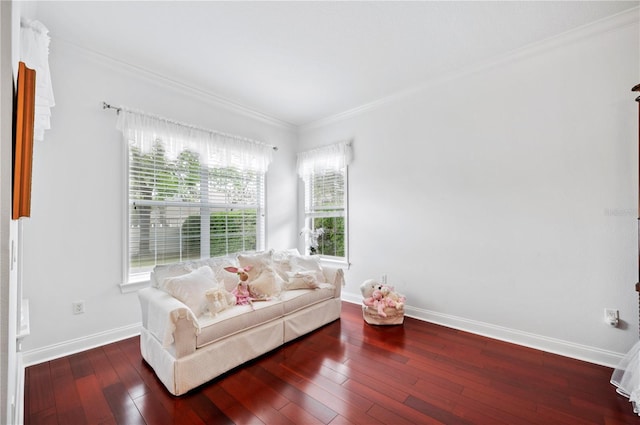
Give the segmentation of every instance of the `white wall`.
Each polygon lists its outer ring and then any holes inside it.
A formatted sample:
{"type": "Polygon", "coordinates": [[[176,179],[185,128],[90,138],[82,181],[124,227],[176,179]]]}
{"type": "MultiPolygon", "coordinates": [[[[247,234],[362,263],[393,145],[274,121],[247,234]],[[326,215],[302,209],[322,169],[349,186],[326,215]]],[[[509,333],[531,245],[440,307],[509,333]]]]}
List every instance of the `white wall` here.
{"type": "Polygon", "coordinates": [[[637,107],[630,89],[639,79],[639,50],[638,10],[518,52],[488,65],[447,78],[429,87],[302,128],[300,139],[301,150],[349,138],[354,140],[354,160],[349,171],[351,268],[347,274],[347,298],[359,300],[358,284],[387,272],[390,283],[407,295],[410,315],[602,363],[614,363],[638,338],[637,255],[637,107]],[[622,325],[616,330],[603,322],[603,308],[619,308],[622,325]]]}
{"type": "Polygon", "coordinates": [[[210,97],[52,39],[51,66],[57,104],[46,140],[35,145],[32,217],[23,223],[23,287],[31,308],[31,335],[23,341],[26,364],[135,332],[140,319],[136,295],[120,293],[123,215],[121,138],[115,129],[115,112],[100,109],[104,100],[280,146],[268,175],[268,245],[279,249],[297,245],[296,200],[295,151],[346,139],[354,140],[355,159],[350,169],[350,244],[352,265],[347,275],[346,297],[358,302],[358,285],[365,279],[388,273],[389,281],[408,296],[410,315],[602,363],[612,363],[637,340],[637,255],[637,107],[629,90],[639,79],[637,10],[516,54],[502,60],[351,114],[302,128],[299,135],[287,126],[221,106],[210,97]],[[604,306],[619,309],[623,325],[617,329],[607,328],[602,319],[604,306]],[[72,316],[71,302],[84,299],[87,313],[72,316]]]}
{"type": "Polygon", "coordinates": [[[268,247],[285,248],[296,245],[296,206],[295,144],[297,136],[295,129],[263,117],[223,107],[210,96],[131,68],[60,41],[53,36],[50,49],[50,63],[56,103],[52,111],[52,129],[46,133],[45,140],[34,147],[32,202],[32,217],[23,223],[23,278],[24,296],[30,300],[31,335],[24,340],[25,363],[31,363],[137,332],[141,318],[136,293],[122,294],[118,286],[121,282],[123,242],[123,142],[115,127],[116,111],[102,109],[102,101],[123,105],[200,126],[263,141],[280,147],[267,175],[267,205],[268,247]],[[84,300],[86,313],[80,315],[72,315],[72,301],[84,300]]]}

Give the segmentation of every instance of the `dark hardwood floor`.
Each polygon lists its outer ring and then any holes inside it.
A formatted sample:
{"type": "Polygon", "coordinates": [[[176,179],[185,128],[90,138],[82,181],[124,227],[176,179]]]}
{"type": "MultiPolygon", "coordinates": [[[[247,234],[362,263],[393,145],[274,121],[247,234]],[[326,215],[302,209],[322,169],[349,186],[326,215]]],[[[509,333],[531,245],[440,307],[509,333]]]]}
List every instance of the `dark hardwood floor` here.
{"type": "Polygon", "coordinates": [[[242,424],[572,424],[640,424],[640,419],[633,414],[631,404],[617,393],[609,381],[611,369],[407,318],[403,326],[373,327],[363,322],[359,306],[344,302],[341,319],[232,371],[184,396],[172,397],[140,356],[138,337],[129,339],[27,368],[25,379],[25,424],[242,424]]]}

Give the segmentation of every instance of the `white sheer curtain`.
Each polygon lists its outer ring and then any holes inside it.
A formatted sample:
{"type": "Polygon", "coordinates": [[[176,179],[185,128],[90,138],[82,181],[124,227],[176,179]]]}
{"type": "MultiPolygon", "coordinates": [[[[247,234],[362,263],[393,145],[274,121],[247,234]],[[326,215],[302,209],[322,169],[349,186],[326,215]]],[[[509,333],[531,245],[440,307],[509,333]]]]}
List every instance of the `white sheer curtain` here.
{"type": "Polygon", "coordinates": [[[338,171],[342,169],[350,163],[352,158],[352,152],[351,143],[343,141],[330,145],[298,153],[298,157],[297,166],[299,175],[303,180],[307,180],[312,174],[324,171],[338,171]]]}
{"type": "Polygon", "coordinates": [[[639,340],[623,358],[614,370],[611,379],[611,383],[617,387],[617,392],[627,398],[632,404],[634,412],[640,415],[640,342],[639,340]]]}
{"type": "Polygon", "coordinates": [[[34,140],[44,140],[44,131],[50,128],[51,107],[55,105],[48,59],[50,38],[48,34],[48,30],[40,21],[29,21],[23,18],[21,21],[20,40],[20,61],[24,62],[27,67],[36,70],[36,76],[35,111],[34,124],[34,140]]]}
{"type": "Polygon", "coordinates": [[[175,159],[182,151],[187,150],[200,154],[201,163],[214,167],[231,167],[244,170],[250,170],[265,173],[273,157],[273,147],[261,142],[192,126],[142,112],[120,107],[117,124],[117,128],[122,131],[126,139],[137,147],[143,152],[150,152],[156,142],[161,140],[169,159],[175,159]]]}

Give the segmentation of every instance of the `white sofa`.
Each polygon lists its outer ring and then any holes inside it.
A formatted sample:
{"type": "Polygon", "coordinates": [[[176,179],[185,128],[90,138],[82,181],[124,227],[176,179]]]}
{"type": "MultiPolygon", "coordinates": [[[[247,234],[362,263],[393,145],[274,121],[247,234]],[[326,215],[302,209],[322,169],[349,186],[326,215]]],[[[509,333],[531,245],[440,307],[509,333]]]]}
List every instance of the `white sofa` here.
{"type": "MultiPolygon", "coordinates": [[[[138,292],[142,314],[142,326],[140,342],[142,356],[153,369],[160,380],[173,395],[181,395],[229,370],[339,318],[341,307],[341,289],[344,284],[344,275],[342,269],[335,267],[320,267],[313,257],[300,256],[295,250],[278,252],[269,251],[255,255],[270,262],[269,269],[277,272],[279,284],[283,289],[280,293],[266,301],[255,302],[251,305],[235,305],[214,315],[206,310],[196,315],[190,307],[168,292],[165,284],[172,279],[185,279],[186,275],[207,265],[211,268],[218,282],[230,291],[237,285],[238,277],[224,270],[225,266],[238,264],[244,257],[216,257],[210,259],[155,267],[151,277],[151,286],[138,292]],[[294,272],[300,272],[302,267],[308,267],[306,274],[314,274],[317,288],[313,289],[289,289],[287,274],[292,282],[294,272]]],[[[261,272],[258,266],[253,272],[261,272]]]]}

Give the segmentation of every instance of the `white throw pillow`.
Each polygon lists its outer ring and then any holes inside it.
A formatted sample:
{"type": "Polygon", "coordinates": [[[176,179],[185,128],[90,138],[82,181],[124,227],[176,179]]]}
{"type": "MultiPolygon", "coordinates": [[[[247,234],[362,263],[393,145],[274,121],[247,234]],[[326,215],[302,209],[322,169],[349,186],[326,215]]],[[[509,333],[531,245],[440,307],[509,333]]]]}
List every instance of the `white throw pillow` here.
{"type": "Polygon", "coordinates": [[[185,275],[166,278],[161,287],[167,292],[188,306],[197,318],[206,310],[206,301],[205,293],[208,289],[218,287],[212,269],[208,266],[203,266],[185,275]]]}
{"type": "Polygon", "coordinates": [[[189,260],[185,262],[156,265],[151,274],[151,284],[155,287],[161,287],[165,279],[170,277],[174,277],[186,274],[208,264],[208,260],[189,260]]]}
{"type": "Polygon", "coordinates": [[[318,284],[316,275],[317,271],[303,271],[301,272],[287,272],[288,279],[284,287],[286,290],[301,289],[314,289],[318,288],[318,284]]]}
{"type": "Polygon", "coordinates": [[[191,264],[192,263],[187,262],[183,263],[177,263],[158,265],[155,266],[152,273],[152,285],[155,287],[162,287],[164,280],[168,278],[173,277],[179,276],[187,274],[196,269],[198,269],[191,264]]]}
{"type": "Polygon", "coordinates": [[[300,256],[299,250],[295,249],[288,249],[290,250],[276,251],[273,252],[272,261],[273,267],[276,273],[286,282],[288,279],[287,273],[291,271],[291,267],[290,258],[293,256],[300,256]]]}
{"type": "Polygon", "coordinates": [[[248,283],[249,290],[252,296],[258,299],[265,299],[277,296],[279,295],[282,289],[283,281],[271,267],[267,267],[253,280],[248,283]]]}
{"type": "Polygon", "coordinates": [[[226,271],[224,268],[229,266],[238,267],[237,259],[234,257],[213,257],[209,259],[208,263],[214,272],[217,281],[229,291],[233,290],[237,286],[238,280],[237,274],[226,271]]]}
{"type": "Polygon", "coordinates": [[[319,256],[312,255],[310,256],[292,256],[290,259],[291,268],[293,272],[301,272],[310,271],[315,272],[316,280],[318,282],[325,282],[324,272],[320,264],[319,256]]]}
{"type": "Polygon", "coordinates": [[[247,272],[249,277],[247,282],[250,282],[256,279],[262,272],[265,269],[272,266],[272,260],[273,250],[269,250],[261,253],[251,254],[241,254],[237,257],[240,267],[245,268],[249,266],[252,268],[247,272]]]}

